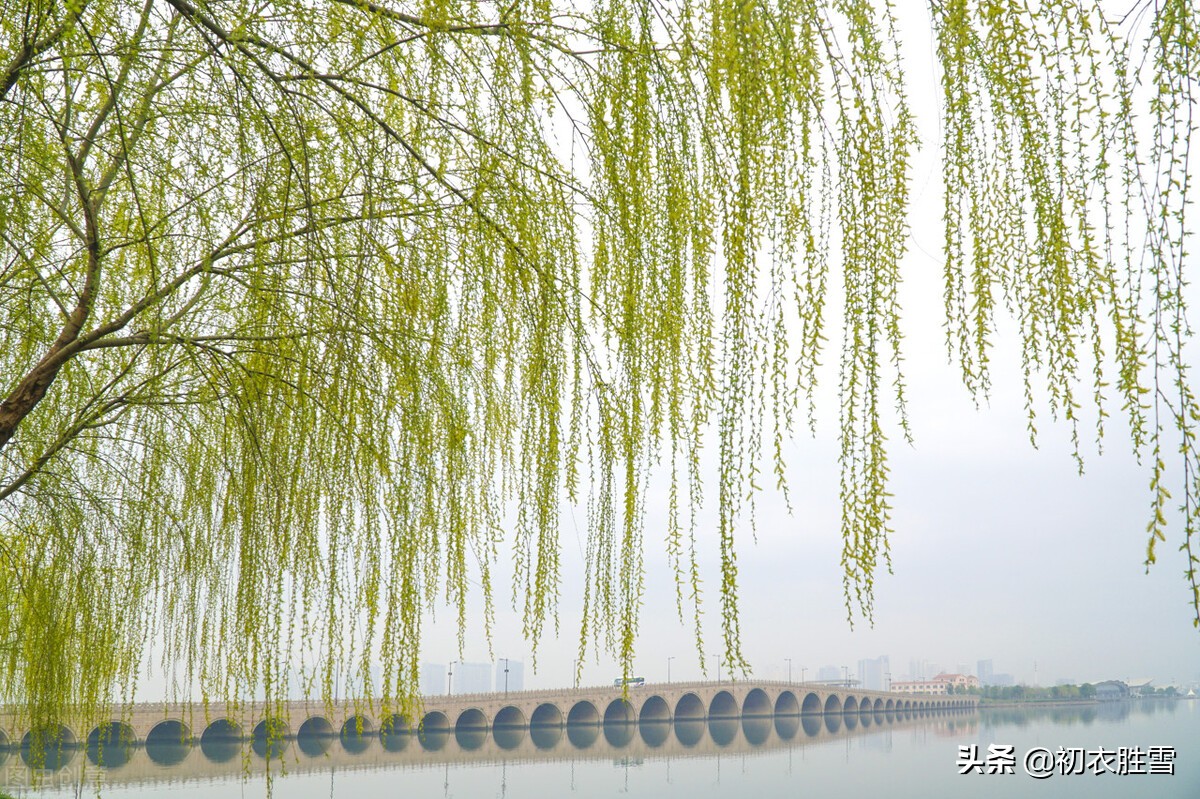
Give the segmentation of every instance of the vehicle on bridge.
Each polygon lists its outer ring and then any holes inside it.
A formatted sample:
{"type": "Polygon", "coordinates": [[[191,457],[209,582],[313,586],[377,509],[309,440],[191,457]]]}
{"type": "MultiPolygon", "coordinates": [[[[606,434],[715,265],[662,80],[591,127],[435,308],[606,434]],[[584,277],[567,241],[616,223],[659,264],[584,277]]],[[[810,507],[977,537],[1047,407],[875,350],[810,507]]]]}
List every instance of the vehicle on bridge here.
{"type": "Polygon", "coordinates": [[[632,687],[644,687],[646,680],[642,677],[630,677],[626,678],[618,678],[614,680],[613,687],[623,687],[627,686],[632,687]]]}

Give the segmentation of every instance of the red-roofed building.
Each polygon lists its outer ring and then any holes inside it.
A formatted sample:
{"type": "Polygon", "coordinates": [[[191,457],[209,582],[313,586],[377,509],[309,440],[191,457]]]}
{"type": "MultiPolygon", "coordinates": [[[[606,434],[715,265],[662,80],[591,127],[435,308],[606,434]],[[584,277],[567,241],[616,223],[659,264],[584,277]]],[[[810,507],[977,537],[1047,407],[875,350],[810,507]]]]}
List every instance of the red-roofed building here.
{"type": "Polygon", "coordinates": [[[895,681],[891,683],[891,690],[895,692],[921,694],[944,695],[949,693],[949,689],[952,685],[956,693],[972,687],[979,687],[980,683],[977,677],[971,675],[940,673],[930,680],[910,681],[895,681]]]}

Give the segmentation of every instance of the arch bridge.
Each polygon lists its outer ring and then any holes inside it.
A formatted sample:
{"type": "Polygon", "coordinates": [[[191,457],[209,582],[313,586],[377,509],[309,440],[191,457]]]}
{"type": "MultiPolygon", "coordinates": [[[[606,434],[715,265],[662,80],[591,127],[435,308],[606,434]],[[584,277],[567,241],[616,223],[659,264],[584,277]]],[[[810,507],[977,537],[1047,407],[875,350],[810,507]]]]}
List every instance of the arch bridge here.
{"type": "Polygon", "coordinates": [[[385,749],[402,748],[411,734],[421,736],[472,733],[521,728],[566,727],[779,716],[834,716],[943,709],[975,709],[977,697],[900,694],[814,684],[771,681],[657,683],[636,687],[597,686],[568,689],[424,697],[412,714],[384,709],[369,701],[325,703],[310,700],[275,703],[185,705],[141,704],[128,707],[118,717],[107,719],[67,718],[47,729],[30,730],[14,713],[0,712],[0,748],[19,749],[27,762],[54,757],[54,750],[87,748],[93,760],[106,748],[113,752],[144,745],[151,759],[166,766],[197,742],[212,756],[227,751],[232,758],[246,739],[265,752],[285,740],[294,740],[307,755],[325,752],[336,738],[348,752],[365,750],[374,738],[380,738],[385,749]]]}

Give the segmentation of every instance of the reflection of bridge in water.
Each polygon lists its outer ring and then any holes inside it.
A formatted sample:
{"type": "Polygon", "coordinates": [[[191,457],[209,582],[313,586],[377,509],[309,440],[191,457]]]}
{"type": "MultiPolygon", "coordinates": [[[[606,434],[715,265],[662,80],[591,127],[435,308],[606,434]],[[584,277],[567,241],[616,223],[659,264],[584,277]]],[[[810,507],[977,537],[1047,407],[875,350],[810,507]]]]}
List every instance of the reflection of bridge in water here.
{"type": "Polygon", "coordinates": [[[102,782],[118,783],[228,776],[271,770],[306,771],[336,768],[372,768],[482,760],[658,757],[673,754],[700,755],[817,740],[905,722],[932,714],[959,715],[976,709],[974,697],[912,696],[784,682],[700,682],[651,685],[627,691],[611,687],[435,697],[427,697],[413,719],[354,703],[329,705],[313,702],[193,706],[136,705],[119,719],[87,726],[72,718],[47,731],[23,731],[12,715],[0,715],[0,765],[12,785],[28,781],[34,767],[44,776],[69,768],[72,775],[82,770],[102,782]]]}

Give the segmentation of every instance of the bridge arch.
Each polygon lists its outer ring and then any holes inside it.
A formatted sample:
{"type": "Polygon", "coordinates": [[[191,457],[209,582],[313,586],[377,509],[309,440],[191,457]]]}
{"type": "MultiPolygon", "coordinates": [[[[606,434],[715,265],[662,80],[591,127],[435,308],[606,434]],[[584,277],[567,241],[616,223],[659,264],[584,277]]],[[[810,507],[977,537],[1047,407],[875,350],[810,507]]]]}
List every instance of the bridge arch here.
{"type": "Polygon", "coordinates": [[[173,766],[183,762],[191,751],[193,738],[188,725],[177,719],[166,719],[156,724],[148,733],[144,742],[147,756],[155,763],[162,766],[173,766]]]}
{"type": "Polygon", "coordinates": [[[841,712],[842,704],[841,699],[835,694],[830,694],[824,704],[824,713],[828,716],[841,712]]]}
{"type": "Polygon", "coordinates": [[[312,716],[302,723],[297,732],[297,746],[303,754],[309,757],[319,757],[324,755],[330,748],[335,732],[331,723],[322,716],[312,716]]]}
{"type": "MultiPolygon", "coordinates": [[[[137,742],[136,733],[129,724],[119,721],[110,721],[99,725],[91,731],[86,742],[87,757],[93,765],[109,768],[116,768],[127,763],[137,742]]],[[[7,737],[0,731],[0,748],[7,748],[7,737]]]]}
{"type": "Polygon", "coordinates": [[[723,690],[715,694],[710,703],[708,714],[710,720],[722,718],[735,718],[739,716],[739,709],[736,700],[729,691],[723,690]]]}
{"type": "Polygon", "coordinates": [[[493,737],[497,745],[502,749],[507,751],[515,749],[523,742],[526,732],[527,725],[525,715],[517,706],[507,705],[497,712],[492,722],[493,737]]]}
{"type": "Polygon", "coordinates": [[[437,751],[443,748],[450,735],[450,723],[448,717],[442,711],[432,711],[425,714],[418,729],[418,738],[423,748],[429,751],[437,751]]]}
{"type": "Polygon", "coordinates": [[[328,737],[333,737],[335,732],[331,723],[324,716],[311,716],[302,723],[297,732],[297,738],[328,737]]]}
{"type": "Polygon", "coordinates": [[[884,703],[882,698],[877,697],[874,701],[872,707],[873,711],[877,714],[883,712],[884,707],[884,703]]]}
{"type": "Polygon", "coordinates": [[[620,724],[632,724],[636,719],[636,714],[633,707],[630,702],[622,698],[618,698],[610,702],[605,709],[603,721],[605,725],[620,724]]]}
{"type": "Polygon", "coordinates": [[[464,710],[460,713],[455,724],[456,731],[460,730],[464,731],[471,730],[488,730],[488,719],[480,708],[472,707],[464,710]]]}
{"type": "Polygon", "coordinates": [[[280,758],[286,749],[285,740],[291,736],[290,727],[284,719],[273,717],[266,717],[254,727],[251,736],[252,750],[261,757],[268,760],[280,758]]]}
{"type": "Polygon", "coordinates": [[[677,721],[682,720],[688,721],[695,720],[703,720],[706,714],[704,704],[697,694],[691,692],[687,692],[682,695],[677,702],[675,708],[674,717],[677,721]]]}
{"type": "Polygon", "coordinates": [[[420,730],[432,732],[448,732],[450,728],[449,720],[445,713],[435,710],[429,712],[424,715],[419,726],[420,730]]]}
{"type": "Polygon", "coordinates": [[[187,724],[177,719],[166,719],[157,723],[146,735],[145,743],[148,747],[151,743],[176,744],[183,743],[190,744],[192,740],[191,732],[187,724]]]}
{"type": "Polygon", "coordinates": [[[542,703],[537,706],[530,717],[530,727],[561,727],[564,722],[563,715],[558,706],[552,703],[542,703]]]}
{"type": "Polygon", "coordinates": [[[374,725],[369,718],[361,714],[355,714],[346,719],[341,727],[339,736],[343,749],[351,754],[361,754],[368,749],[375,735],[374,725]]]}
{"type": "Polygon", "coordinates": [[[666,700],[662,697],[658,695],[652,695],[642,703],[638,716],[639,721],[648,722],[669,722],[671,718],[670,708],[666,700]]]}
{"type": "Polygon", "coordinates": [[[741,715],[744,717],[751,716],[768,716],[772,714],[773,708],[771,701],[766,692],[760,688],[754,688],[748,692],[743,702],[741,715]]]}
{"type": "Polygon", "coordinates": [[[795,694],[789,690],[784,690],[778,696],[774,704],[774,713],[777,716],[792,715],[799,715],[801,711],[799,703],[795,694]]]}
{"type": "Polygon", "coordinates": [[[394,713],[382,718],[379,735],[382,746],[387,752],[396,753],[402,751],[406,748],[411,737],[411,725],[407,717],[399,713],[394,713]]]}
{"type": "Polygon", "coordinates": [[[255,740],[281,739],[290,737],[291,733],[290,728],[286,721],[282,719],[273,717],[268,717],[261,720],[253,729],[251,737],[255,740]]]}
{"type": "Polygon", "coordinates": [[[803,702],[801,711],[802,715],[813,715],[820,714],[823,710],[822,704],[818,694],[809,692],[805,697],[803,702]]]}
{"type": "Polygon", "coordinates": [[[21,758],[28,767],[56,771],[67,765],[74,759],[77,741],[74,731],[62,723],[27,731],[21,741],[21,758]]]}
{"type": "Polygon", "coordinates": [[[849,714],[856,713],[858,709],[858,704],[856,698],[852,695],[848,695],[844,701],[842,708],[844,713],[849,714]]]}
{"type": "Polygon", "coordinates": [[[212,742],[230,740],[242,741],[244,736],[240,726],[227,718],[219,718],[213,720],[204,730],[201,736],[202,745],[206,740],[212,742]]]}
{"type": "Polygon", "coordinates": [[[598,725],[601,719],[598,711],[594,704],[587,700],[582,700],[575,703],[571,708],[568,714],[567,721],[568,726],[589,725],[598,725]]]}
{"type": "Polygon", "coordinates": [[[493,729],[520,728],[527,726],[525,715],[520,709],[513,705],[509,705],[502,708],[497,713],[493,721],[493,729]]]}
{"type": "Polygon", "coordinates": [[[200,748],[205,758],[216,763],[222,763],[227,762],[240,755],[244,736],[240,726],[226,718],[219,718],[212,721],[204,730],[200,738],[200,748]]]}
{"type": "Polygon", "coordinates": [[[455,725],[455,737],[458,744],[464,751],[473,751],[481,748],[486,741],[489,721],[481,709],[473,707],[465,710],[460,713],[455,725]]]}

